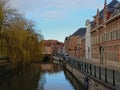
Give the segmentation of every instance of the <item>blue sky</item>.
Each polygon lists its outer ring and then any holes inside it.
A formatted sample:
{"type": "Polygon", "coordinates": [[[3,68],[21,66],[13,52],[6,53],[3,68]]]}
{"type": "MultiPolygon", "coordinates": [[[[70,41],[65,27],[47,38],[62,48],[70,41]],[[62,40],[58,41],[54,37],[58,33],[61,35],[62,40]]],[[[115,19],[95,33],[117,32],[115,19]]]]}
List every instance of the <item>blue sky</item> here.
{"type": "MultiPolygon", "coordinates": [[[[88,19],[92,20],[93,18],[92,17],[96,14],[97,8],[102,9],[104,5],[104,0],[9,0],[10,2],[11,7],[16,8],[20,13],[24,13],[26,18],[27,18],[36,22],[37,26],[36,27],[36,32],[40,33],[40,31],[43,35],[45,40],[46,39],[53,39],[58,40],[64,42],[65,37],[68,36],[73,33],[78,29],[81,27],[85,27],[85,23],[87,19],[88,19]]],[[[107,0],[108,3],[113,0],[107,0]]]]}

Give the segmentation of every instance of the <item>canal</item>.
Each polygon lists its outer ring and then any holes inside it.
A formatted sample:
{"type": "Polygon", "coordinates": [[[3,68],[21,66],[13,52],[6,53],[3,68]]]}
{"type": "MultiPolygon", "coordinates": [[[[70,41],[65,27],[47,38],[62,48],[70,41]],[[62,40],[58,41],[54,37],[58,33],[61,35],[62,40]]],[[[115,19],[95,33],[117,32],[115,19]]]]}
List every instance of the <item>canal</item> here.
{"type": "Polygon", "coordinates": [[[30,66],[32,67],[30,67],[25,68],[27,69],[21,70],[18,72],[12,73],[8,75],[4,75],[4,77],[0,78],[0,90],[84,90],[83,86],[79,83],[80,82],[76,80],[71,73],[64,68],[63,68],[62,64],[54,62],[55,63],[50,63],[34,64],[30,66]]]}

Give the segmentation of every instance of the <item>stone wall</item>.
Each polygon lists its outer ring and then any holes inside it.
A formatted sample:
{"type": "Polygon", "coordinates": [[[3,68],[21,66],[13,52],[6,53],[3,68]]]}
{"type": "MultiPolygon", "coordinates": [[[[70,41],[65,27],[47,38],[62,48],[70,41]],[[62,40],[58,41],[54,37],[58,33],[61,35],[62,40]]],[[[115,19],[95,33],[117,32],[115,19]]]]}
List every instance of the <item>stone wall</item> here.
{"type": "Polygon", "coordinates": [[[115,89],[110,87],[103,82],[102,84],[99,80],[98,80],[85,74],[85,73],[75,69],[75,68],[72,67],[68,64],[66,64],[66,69],[70,71],[72,75],[73,74],[76,78],[76,79],[80,81],[81,83],[82,84],[87,88],[85,84],[85,78],[89,77],[88,78],[88,83],[89,81],[88,86],[88,90],[115,90],[115,89]]]}

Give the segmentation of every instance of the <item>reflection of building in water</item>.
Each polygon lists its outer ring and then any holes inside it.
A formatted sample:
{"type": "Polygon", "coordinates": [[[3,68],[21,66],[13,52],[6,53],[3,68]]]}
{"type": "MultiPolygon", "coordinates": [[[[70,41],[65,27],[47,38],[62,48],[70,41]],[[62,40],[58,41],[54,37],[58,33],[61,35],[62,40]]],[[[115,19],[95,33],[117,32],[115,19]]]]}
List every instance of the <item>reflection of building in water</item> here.
{"type": "Polygon", "coordinates": [[[39,70],[40,68],[42,72],[47,72],[52,73],[62,71],[63,69],[61,65],[52,63],[41,63],[43,64],[38,64],[34,65],[34,69],[35,68],[39,70]]]}
{"type": "Polygon", "coordinates": [[[37,69],[41,69],[42,72],[47,72],[52,73],[62,71],[63,69],[61,65],[53,63],[43,63],[41,64],[35,64],[33,68],[36,70],[37,69]]]}
{"type": "Polygon", "coordinates": [[[43,72],[47,72],[52,73],[61,71],[62,69],[61,65],[56,64],[52,63],[48,63],[46,64],[41,64],[41,68],[43,72]]]}

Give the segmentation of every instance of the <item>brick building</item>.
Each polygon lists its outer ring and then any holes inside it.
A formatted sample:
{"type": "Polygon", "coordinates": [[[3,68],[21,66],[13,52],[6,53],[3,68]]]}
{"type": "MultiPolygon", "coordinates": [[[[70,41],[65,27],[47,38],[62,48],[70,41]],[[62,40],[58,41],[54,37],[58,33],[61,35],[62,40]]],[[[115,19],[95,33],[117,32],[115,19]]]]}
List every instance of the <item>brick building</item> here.
{"type": "MultiPolygon", "coordinates": [[[[56,40],[43,40],[43,44],[44,44],[45,48],[50,49],[48,51],[51,51],[52,55],[57,55],[58,53],[62,53],[62,50],[64,45],[63,43],[56,40]]],[[[48,52],[45,52],[48,53],[48,52]]],[[[47,50],[46,50],[47,51],[47,50]]]]}
{"type": "Polygon", "coordinates": [[[81,49],[79,51],[81,52],[79,54],[81,59],[84,59],[85,57],[85,52],[86,54],[85,47],[85,36],[83,36],[81,40],[81,49]]]}
{"type": "Polygon", "coordinates": [[[99,62],[97,63],[112,65],[119,66],[120,62],[120,2],[116,0],[112,0],[108,5],[106,1],[106,0],[105,0],[104,7],[100,12],[98,8],[97,11],[97,12],[95,16],[94,17],[93,23],[91,31],[91,41],[92,47],[91,45],[92,49],[92,60],[95,62],[99,62]]]}
{"type": "Polygon", "coordinates": [[[69,54],[69,56],[78,57],[80,57],[84,54],[80,51],[82,51],[82,40],[86,32],[86,28],[81,28],[79,29],[74,33],[68,37],[65,38],[64,45],[64,47],[65,51],[64,49],[65,53],[64,51],[65,54],[69,54]]]}

